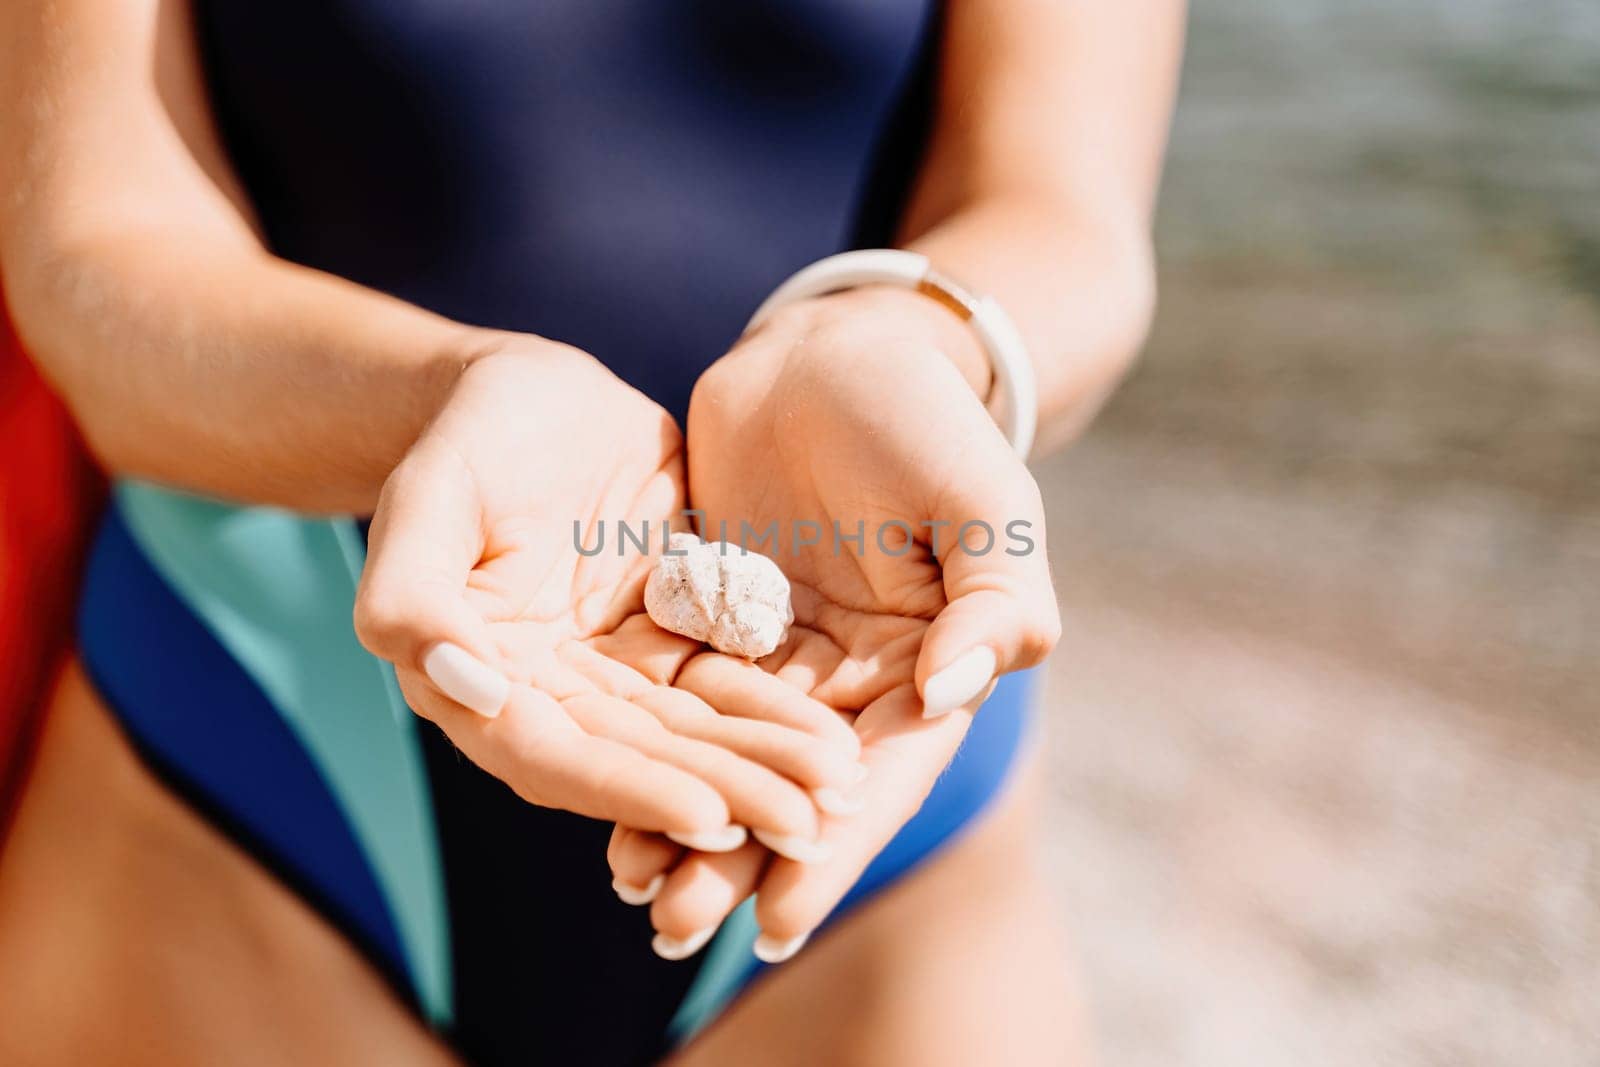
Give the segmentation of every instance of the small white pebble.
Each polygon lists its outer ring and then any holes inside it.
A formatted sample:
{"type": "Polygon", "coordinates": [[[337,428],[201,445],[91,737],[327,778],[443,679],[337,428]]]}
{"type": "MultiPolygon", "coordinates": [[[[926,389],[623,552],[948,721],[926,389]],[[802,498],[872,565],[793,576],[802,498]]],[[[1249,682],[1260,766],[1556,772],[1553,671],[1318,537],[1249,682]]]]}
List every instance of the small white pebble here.
{"type": "Polygon", "coordinates": [[[668,544],[673,554],[660,556],[644,590],[647,614],[662,628],[707,643],[720,652],[756,659],[770,654],[784,642],[793,619],[789,583],[773,560],[728,542],[702,542],[692,533],[673,533],[668,544]]]}

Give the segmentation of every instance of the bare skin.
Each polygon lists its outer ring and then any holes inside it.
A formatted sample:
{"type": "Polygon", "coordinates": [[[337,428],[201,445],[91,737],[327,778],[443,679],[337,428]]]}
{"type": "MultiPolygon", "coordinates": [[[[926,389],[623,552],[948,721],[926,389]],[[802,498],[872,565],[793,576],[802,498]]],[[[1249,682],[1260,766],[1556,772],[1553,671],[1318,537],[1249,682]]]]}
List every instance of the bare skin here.
{"type": "MultiPolygon", "coordinates": [[[[805,836],[814,819],[803,790],[838,781],[838,758],[808,780],[821,727],[773,748],[700,734],[705,719],[660,706],[662,680],[638,665],[658,654],[600,639],[629,613],[635,575],[558,574],[549,602],[543,524],[622,501],[679,497],[681,458],[671,422],[587,355],[538,337],[470,328],[268,253],[215,132],[182,1],[17,0],[0,11],[0,278],[20,332],[109,470],[249,503],[378,515],[355,628],[370,649],[395,663],[412,706],[532,801],[623,821],[643,838],[740,821],[805,836]],[[510,686],[501,717],[487,720],[446,694],[423,663],[440,641],[463,647],[510,686]],[[628,434],[627,449],[580,448],[583,456],[624,457],[623,467],[571,468],[574,433],[628,434]],[[631,767],[649,773],[652,787],[626,795],[614,787],[631,767]],[[583,662],[568,688],[547,678],[583,662]]],[[[267,1027],[260,1004],[275,1008],[263,1049],[288,1047],[304,1062],[359,1062],[381,1048],[393,1063],[438,1052],[335,933],[144,776],[81,684],[63,686],[0,881],[0,986],[33,988],[4,1004],[4,1037],[36,1059],[136,1061],[197,1062],[227,1061],[267,1027]],[[128,794],[109,817],[79,805],[113,787],[128,794]],[[63,970],[58,983],[39,982],[41,959],[63,970]]],[[[1012,311],[1037,365],[1042,443],[1064,440],[1083,426],[1127,366],[1148,324],[1152,292],[1147,232],[1181,36],[1181,4],[1067,5],[1048,0],[969,0],[949,10],[933,141],[899,239],[1012,311]]],[[[689,1055],[731,1059],[789,1036],[827,1061],[930,1062],[977,1047],[972,1011],[997,986],[964,957],[973,944],[1007,961],[1007,973],[1049,989],[1038,894],[967,893],[1025,868],[1025,833],[1001,834],[1011,817],[978,827],[965,844],[814,945],[689,1055]],[[778,1019],[790,998],[844,989],[837,1026],[795,1035],[778,1019]],[[971,936],[959,944],[930,934],[950,915],[972,918],[971,936]],[[912,1011],[877,990],[928,988],[929,1011],[912,1011]]],[[[954,365],[934,403],[977,413],[989,378],[972,340],[931,300],[864,300],[860,337],[925,333],[954,365]]],[[[963,732],[970,705],[928,730],[897,796],[881,796],[847,852],[852,866],[908,816],[963,732]]],[[[768,926],[795,935],[811,928],[848,882],[849,866],[803,874],[779,863],[761,888],[768,926]]],[[[1055,1062],[1061,1028],[1055,998],[1015,1021],[1019,1062],[1055,1062]]],[[[942,666],[906,657],[895,706],[867,719],[912,720],[927,672],[942,666]]],[[[1054,632],[1037,601],[1029,614],[1004,668],[1036,662],[1054,632]]],[[[1020,501],[1033,486],[1023,466],[996,462],[986,475],[1020,501]]],[[[872,362],[874,347],[843,344],[831,355],[841,369],[872,362]]],[[[816,700],[805,680],[764,705],[777,726],[785,699],[816,700]]],[[[813,411],[831,410],[825,390],[847,379],[818,369],[813,411]]],[[[672,690],[717,707],[715,678],[672,690]]],[[[911,614],[936,633],[943,609],[934,597],[911,614]]],[[[706,858],[692,851],[663,861],[688,870],[706,858]]],[[[865,748],[855,736],[838,744],[850,760],[865,748]]],[[[864,488],[820,484],[823,499],[864,488]]],[[[817,472],[825,481],[850,473],[835,463],[817,472]]]]}
{"type": "MultiPolygon", "coordinates": [[[[94,1063],[179,1067],[219,1063],[443,1067],[460,1062],[424,1028],[350,944],[298,898],[163,787],[139,761],[76,666],[65,673],[51,706],[24,802],[0,860],[0,1054],[0,1061],[49,1067],[94,1063]]],[[[1033,773],[1029,774],[962,838],[914,874],[818,938],[806,953],[768,975],[671,1062],[677,1067],[763,1064],[1076,1064],[1086,1062],[1060,943],[1048,921],[1046,892],[1033,858],[1033,773]]]]}
{"type": "Polygon", "coordinates": [[[960,840],[812,941],[805,952],[763,977],[719,1020],[671,1061],[673,1067],[721,1067],[740,1064],[805,1067],[823,1063],[845,1067],[962,1067],[988,1063],[1051,1067],[1090,1063],[1088,1035],[1078,1014],[1062,938],[1049,917],[1052,903],[1034,857],[1037,768],[1030,766],[960,840]]]}
{"type": "Polygon", "coordinates": [[[410,1014],[364,958],[304,903],[162,786],[137,759],[76,664],[65,673],[48,712],[29,782],[0,863],[0,1063],[48,1066],[95,1063],[140,1065],[389,1063],[433,1067],[457,1062],[410,1014]]]}

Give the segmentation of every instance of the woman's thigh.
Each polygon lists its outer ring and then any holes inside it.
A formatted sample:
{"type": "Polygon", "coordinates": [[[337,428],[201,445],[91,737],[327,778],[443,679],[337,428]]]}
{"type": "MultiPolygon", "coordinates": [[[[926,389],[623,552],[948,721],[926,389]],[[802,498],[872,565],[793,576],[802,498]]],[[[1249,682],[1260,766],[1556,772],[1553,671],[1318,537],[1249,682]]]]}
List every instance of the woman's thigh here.
{"type": "MultiPolygon", "coordinates": [[[[351,946],[306,905],[166,790],[139,762],[78,668],[64,675],[48,714],[35,765],[0,862],[0,1063],[57,1064],[447,1064],[455,1062],[351,946]]],[[[1082,1062],[1074,1053],[1080,1041],[1062,952],[1033,855],[1032,789],[1023,782],[959,842],[820,937],[794,961],[770,973],[678,1060],[681,1067],[729,1064],[1034,1064],[1082,1062]]]]}
{"type": "Polygon", "coordinates": [[[35,763],[0,864],[0,1063],[213,1064],[447,1064],[454,1061],[350,945],[307,906],[157,782],[135,756],[76,665],[66,672],[49,709],[35,763]]]}
{"type": "Polygon", "coordinates": [[[768,1065],[867,1065],[871,1067],[1078,1064],[1088,1061],[1063,945],[1036,861],[1035,772],[1030,769],[960,841],[818,937],[794,960],[768,973],[720,1020],[674,1060],[674,1067],[716,1067],[753,1063],[768,1065]]]}

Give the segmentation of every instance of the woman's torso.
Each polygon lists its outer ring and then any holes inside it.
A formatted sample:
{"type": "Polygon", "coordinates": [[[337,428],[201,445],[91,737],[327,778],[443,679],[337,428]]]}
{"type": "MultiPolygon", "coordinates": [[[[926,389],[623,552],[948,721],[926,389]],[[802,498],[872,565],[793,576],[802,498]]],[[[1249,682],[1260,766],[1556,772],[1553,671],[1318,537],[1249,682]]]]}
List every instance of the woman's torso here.
{"type": "MultiPolygon", "coordinates": [[[[197,0],[197,23],[217,124],[274,252],[473,324],[538,333],[585,348],[681,418],[697,375],[726,350],[759,300],[791,270],[852,244],[887,244],[927,117],[928,55],[934,13],[924,0],[836,0],[652,2],[461,0],[197,0]]],[[[261,860],[293,884],[316,884],[320,871],[349,872],[352,846],[373,870],[340,875],[332,899],[310,898],[390,972],[427,970],[415,957],[427,908],[394,889],[409,858],[394,856],[396,830],[359,811],[363,777],[339,777],[349,745],[316,733],[339,708],[322,671],[305,666],[330,650],[292,632],[313,614],[336,642],[348,638],[350,545],[323,524],[187,501],[137,486],[124,488],[91,568],[81,631],[88,670],[142,753],[178,791],[226,817],[261,860]],[[304,811],[346,813],[351,829],[296,830],[271,783],[319,777],[332,782],[304,811]],[[285,572],[303,573],[317,603],[294,603],[285,572]],[[189,700],[199,690],[215,695],[205,708],[189,700]],[[235,719],[208,719],[221,702],[235,719]],[[298,692],[325,709],[295,706],[298,692]],[[270,678],[275,663],[295,677],[270,678]]],[[[604,893],[605,826],[525,806],[423,728],[413,758],[449,912],[445,940],[453,974],[435,997],[453,1003],[455,1039],[473,1060],[492,1062],[536,1053],[563,1062],[623,1062],[649,1055],[696,978],[696,964],[666,964],[648,955],[648,922],[604,893]],[[629,1003],[627,1026],[612,1019],[620,992],[629,1003]]],[[[883,884],[947,837],[994,792],[1020,731],[1021,685],[981,725],[924,810],[863,881],[862,894],[883,884]]],[[[352,664],[348,691],[380,704],[385,694],[352,664]]]]}
{"type": "Polygon", "coordinates": [[[728,347],[762,297],[793,269],[853,243],[863,229],[881,243],[894,222],[877,204],[892,202],[915,136],[883,140],[886,129],[917,126],[919,83],[916,66],[933,17],[928,0],[700,0],[692,4],[607,0],[281,0],[273,4],[204,0],[198,7],[200,33],[217,121],[275,252],[473,324],[537,333],[585,348],[681,417],[697,374],[728,347]]]}

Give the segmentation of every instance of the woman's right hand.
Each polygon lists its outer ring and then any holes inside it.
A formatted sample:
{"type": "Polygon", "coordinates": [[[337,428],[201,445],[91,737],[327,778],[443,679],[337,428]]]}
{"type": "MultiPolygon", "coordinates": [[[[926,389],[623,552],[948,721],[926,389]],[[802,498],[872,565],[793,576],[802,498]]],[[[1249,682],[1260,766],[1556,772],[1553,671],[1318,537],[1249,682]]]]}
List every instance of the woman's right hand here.
{"type": "Polygon", "coordinates": [[[684,506],[681,432],[667,413],[579,350],[536,338],[502,334],[488,352],[467,365],[447,401],[385,483],[370,531],[368,559],[357,597],[354,624],[365,647],[392,663],[410,707],[439,726],[467,756],[533,803],[662,832],[705,851],[735,848],[744,840],[744,825],[811,840],[819,829],[810,790],[846,789],[855,781],[858,743],[833,711],[776,678],[655,627],[643,613],[642,590],[667,520],[684,506]],[[649,519],[652,554],[619,551],[615,524],[625,520],[636,530],[649,519]],[[631,665],[648,665],[651,677],[685,677],[685,688],[653,683],[631,665]],[[601,521],[613,535],[599,555],[580,554],[600,537],[601,521]]]}

